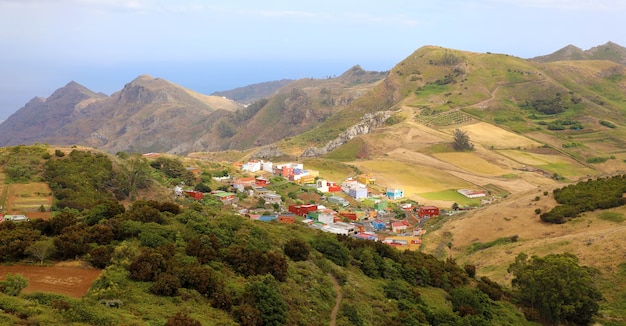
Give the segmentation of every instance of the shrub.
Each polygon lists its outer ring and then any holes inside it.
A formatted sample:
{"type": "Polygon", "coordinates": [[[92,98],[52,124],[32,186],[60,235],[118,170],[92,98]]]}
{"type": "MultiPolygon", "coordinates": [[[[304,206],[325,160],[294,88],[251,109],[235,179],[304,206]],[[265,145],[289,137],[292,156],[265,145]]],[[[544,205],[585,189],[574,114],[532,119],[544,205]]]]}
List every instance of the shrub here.
{"type": "Polygon", "coordinates": [[[4,281],[0,282],[0,290],[1,292],[11,296],[17,296],[23,289],[27,287],[29,283],[27,278],[26,278],[20,274],[14,274],[8,273],[6,276],[4,281]]]}
{"type": "Polygon", "coordinates": [[[343,245],[335,238],[324,235],[321,235],[314,239],[311,246],[321,253],[328,259],[337,265],[345,267],[350,259],[350,255],[348,249],[343,245]]]}
{"type": "Polygon", "coordinates": [[[295,238],[290,240],[285,244],[283,249],[285,254],[294,261],[304,261],[308,259],[309,255],[309,248],[308,244],[304,241],[300,239],[295,238]]]}
{"type": "Polygon", "coordinates": [[[616,125],[609,121],[604,120],[600,120],[599,122],[600,124],[609,128],[616,128],[616,125]]]}
{"type": "Polygon", "coordinates": [[[177,276],[170,274],[162,274],[157,277],[155,282],[151,285],[150,291],[151,293],[162,296],[177,296],[179,293],[178,289],[181,287],[180,281],[177,276]]]}
{"type": "Polygon", "coordinates": [[[165,326],[200,326],[202,325],[199,321],[194,319],[190,317],[185,313],[181,312],[177,312],[174,316],[169,317],[166,322],[165,326]]]}
{"type": "Polygon", "coordinates": [[[475,277],[476,271],[476,266],[471,264],[466,264],[465,266],[464,264],[464,269],[470,278],[471,277],[475,277]]]}

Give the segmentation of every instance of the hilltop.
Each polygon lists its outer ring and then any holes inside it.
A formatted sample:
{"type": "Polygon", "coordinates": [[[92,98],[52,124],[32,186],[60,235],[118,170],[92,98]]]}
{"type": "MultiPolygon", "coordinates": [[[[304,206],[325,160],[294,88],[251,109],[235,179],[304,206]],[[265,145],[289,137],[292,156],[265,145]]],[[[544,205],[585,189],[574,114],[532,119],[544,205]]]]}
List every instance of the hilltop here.
{"type": "Polygon", "coordinates": [[[573,45],[569,45],[548,55],[531,58],[531,60],[541,62],[547,62],[571,60],[609,60],[626,66],[626,48],[610,41],[605,44],[594,47],[587,50],[583,50],[580,48],[573,45]]]}

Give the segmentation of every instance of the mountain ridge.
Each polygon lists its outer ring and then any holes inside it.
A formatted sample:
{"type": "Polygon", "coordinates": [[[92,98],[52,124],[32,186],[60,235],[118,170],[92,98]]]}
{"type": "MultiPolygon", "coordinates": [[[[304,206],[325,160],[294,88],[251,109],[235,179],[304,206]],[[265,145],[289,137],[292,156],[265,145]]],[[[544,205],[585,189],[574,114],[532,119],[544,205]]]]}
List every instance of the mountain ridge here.
{"type": "Polygon", "coordinates": [[[530,59],[531,60],[541,62],[548,62],[568,60],[609,60],[626,66],[626,48],[614,42],[608,41],[607,43],[593,47],[587,50],[584,50],[571,44],[550,54],[542,56],[538,56],[530,59]]]}
{"type": "MultiPolygon", "coordinates": [[[[422,105],[418,112],[462,110],[467,114],[485,116],[490,123],[496,122],[489,117],[502,111],[517,115],[524,100],[506,104],[499,93],[513,91],[513,87],[537,84],[529,94],[517,94],[529,101],[546,100],[546,89],[555,94],[574,93],[573,88],[598,87],[574,75],[566,77],[576,81],[577,85],[571,86],[555,80],[568,74],[567,69],[584,74],[604,76],[618,81],[612,85],[594,77],[594,83],[605,83],[602,87],[614,92],[613,86],[621,87],[619,79],[623,72],[620,67],[593,63],[588,60],[550,61],[558,57],[581,57],[581,49],[570,45],[544,58],[547,62],[521,59],[504,54],[476,53],[425,45],[399,63],[389,72],[368,72],[356,65],[337,77],[324,79],[305,78],[287,82],[271,83],[264,86],[272,94],[245,107],[223,97],[200,94],[165,80],[145,74],[139,76],[111,95],[96,93],[73,81],[56,91],[48,98],[33,99],[4,122],[0,131],[0,145],[40,142],[64,145],[81,144],[109,151],[156,151],[180,153],[234,149],[242,150],[295,138],[289,145],[298,149],[285,151],[297,156],[312,146],[322,146],[348,128],[357,124],[365,114],[388,110],[396,111],[408,106],[422,105]],[[475,97],[502,106],[500,111],[476,107],[475,97]],[[466,79],[473,75],[480,77],[480,85],[474,82],[477,78],[466,79]],[[445,88],[455,91],[441,93],[436,90],[445,88]],[[490,78],[481,77],[482,72],[493,74],[490,78]],[[172,131],[183,128],[185,133],[172,131]],[[467,107],[473,100],[475,107],[467,107]],[[281,128],[267,128],[274,124],[281,128]]],[[[584,90],[585,96],[580,98],[591,106],[613,105],[612,101],[596,91],[584,90]]],[[[623,48],[611,41],[582,53],[611,54],[611,58],[623,48]]],[[[251,93],[258,86],[251,85],[251,93]]]]}

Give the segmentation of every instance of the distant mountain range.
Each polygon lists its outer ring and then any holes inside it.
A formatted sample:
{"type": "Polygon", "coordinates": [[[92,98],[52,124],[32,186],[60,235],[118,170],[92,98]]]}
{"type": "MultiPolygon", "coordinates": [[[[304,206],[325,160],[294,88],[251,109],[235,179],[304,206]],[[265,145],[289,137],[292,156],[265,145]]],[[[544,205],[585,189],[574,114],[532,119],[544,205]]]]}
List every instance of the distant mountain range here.
{"type": "Polygon", "coordinates": [[[389,72],[366,71],[356,65],[337,78],[324,79],[281,80],[252,85],[210,95],[203,95],[162,79],[143,74],[110,96],[94,92],[75,82],[70,82],[47,98],[35,97],[0,125],[0,146],[27,144],[38,142],[59,145],[81,144],[108,151],[189,153],[194,152],[252,148],[282,141],[290,147],[287,151],[298,155],[311,146],[323,146],[351,126],[356,125],[365,114],[414,107],[433,114],[461,110],[490,122],[513,126],[507,120],[514,116],[527,116],[519,107],[553,99],[555,94],[567,94],[567,100],[578,99],[588,104],[586,114],[593,107],[596,121],[607,119],[621,123],[624,115],[611,107],[623,107],[613,93],[622,88],[626,49],[612,42],[584,51],[571,45],[552,54],[527,60],[505,55],[481,54],[429,46],[421,48],[401,62],[389,72]],[[488,110],[470,106],[476,99],[483,99],[488,110]],[[499,103],[497,111],[485,102],[499,103]]]}
{"type": "Polygon", "coordinates": [[[568,60],[609,60],[626,66],[626,48],[610,41],[604,44],[594,47],[587,50],[583,50],[573,45],[569,45],[551,54],[532,58],[532,60],[540,62],[548,62],[568,60]]]}

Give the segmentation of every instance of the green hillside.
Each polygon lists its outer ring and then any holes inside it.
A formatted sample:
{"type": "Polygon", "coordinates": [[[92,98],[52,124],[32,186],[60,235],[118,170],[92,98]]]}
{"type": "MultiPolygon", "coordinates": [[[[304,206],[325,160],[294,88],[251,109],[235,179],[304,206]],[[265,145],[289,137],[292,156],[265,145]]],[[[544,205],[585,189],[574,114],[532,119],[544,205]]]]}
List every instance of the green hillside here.
{"type": "MultiPolygon", "coordinates": [[[[16,223],[7,221],[0,223],[2,262],[20,266],[27,271],[34,255],[46,265],[56,265],[64,261],[80,261],[103,271],[85,295],[78,298],[56,293],[32,291],[21,293],[20,276],[5,275],[0,287],[0,319],[2,324],[91,325],[179,325],[184,321],[200,325],[329,325],[427,324],[479,322],[493,325],[510,324],[530,324],[507,298],[499,296],[492,299],[476,287],[486,281],[473,278],[472,268],[459,266],[452,260],[440,260],[431,255],[413,251],[399,251],[386,244],[330,234],[301,225],[254,221],[238,215],[210,195],[199,201],[186,197],[174,197],[169,188],[183,180],[188,186],[222,188],[207,176],[229,173],[229,166],[219,162],[201,161],[185,161],[199,167],[201,176],[195,179],[178,157],[163,156],[149,159],[123,154],[112,156],[88,149],[55,149],[40,145],[33,147],[9,147],[2,150],[2,169],[9,185],[26,184],[42,179],[51,187],[53,198],[51,217],[16,223]],[[460,311],[458,301],[475,297],[482,302],[478,312],[460,311]],[[35,245],[48,251],[34,251],[35,245]]],[[[277,188],[294,193],[293,187],[282,187],[278,177],[273,182],[277,188]]],[[[40,280],[30,279],[35,287],[40,280]]],[[[240,193],[242,204],[247,198],[240,193]]]]}

